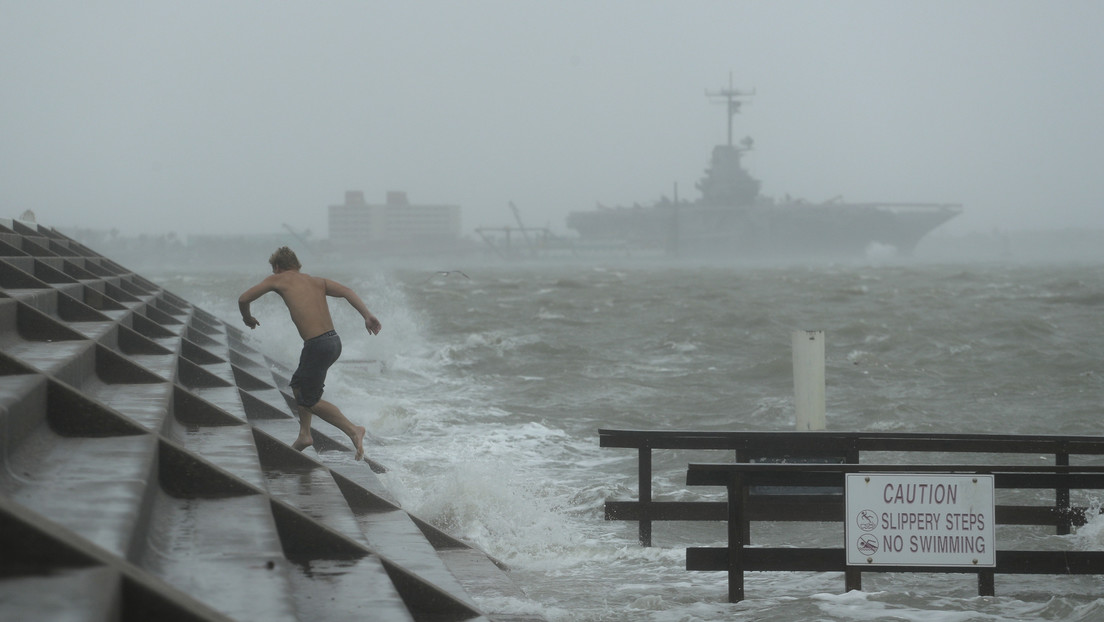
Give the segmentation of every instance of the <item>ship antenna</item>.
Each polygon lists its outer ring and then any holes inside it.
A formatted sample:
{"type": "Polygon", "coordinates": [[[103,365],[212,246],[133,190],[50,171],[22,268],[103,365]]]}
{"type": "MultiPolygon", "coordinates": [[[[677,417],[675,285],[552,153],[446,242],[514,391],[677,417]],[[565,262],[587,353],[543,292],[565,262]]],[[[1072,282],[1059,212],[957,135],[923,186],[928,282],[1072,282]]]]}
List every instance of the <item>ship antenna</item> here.
{"type": "Polygon", "coordinates": [[[751,92],[737,90],[732,87],[732,75],[730,71],[728,88],[711,92],[706,90],[706,96],[710,98],[723,98],[727,104],[727,146],[733,147],[732,130],[732,118],[738,113],[743,102],[740,98],[744,97],[748,97],[755,94],[754,88],[751,92]]]}

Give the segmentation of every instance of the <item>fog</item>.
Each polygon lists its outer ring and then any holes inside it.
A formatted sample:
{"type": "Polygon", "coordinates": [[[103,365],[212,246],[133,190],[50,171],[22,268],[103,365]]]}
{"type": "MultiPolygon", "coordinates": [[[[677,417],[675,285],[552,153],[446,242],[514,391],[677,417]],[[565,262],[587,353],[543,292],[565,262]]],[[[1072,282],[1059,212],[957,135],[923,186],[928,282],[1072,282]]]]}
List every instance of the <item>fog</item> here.
{"type": "Polygon", "coordinates": [[[326,237],[326,206],[342,202],[345,190],[362,190],[369,202],[382,202],[387,191],[404,190],[412,202],[462,205],[465,230],[513,223],[507,202],[515,202],[528,225],[564,230],[566,213],[606,205],[648,203],[679,188],[680,197],[692,199],[713,145],[725,141],[725,113],[704,92],[732,85],[755,93],[735,119],[734,137],[753,136],[756,146],[744,161],[767,195],[823,200],[949,202],[964,204],[965,213],[940,229],[952,232],[1103,227],[1104,111],[1104,3],[1094,1],[931,1],[643,2],[629,1],[302,2],[222,1],[157,2],[0,0],[0,216],[13,218],[29,208],[47,226],[116,229],[125,233],[266,233],[288,225],[326,237]]]}

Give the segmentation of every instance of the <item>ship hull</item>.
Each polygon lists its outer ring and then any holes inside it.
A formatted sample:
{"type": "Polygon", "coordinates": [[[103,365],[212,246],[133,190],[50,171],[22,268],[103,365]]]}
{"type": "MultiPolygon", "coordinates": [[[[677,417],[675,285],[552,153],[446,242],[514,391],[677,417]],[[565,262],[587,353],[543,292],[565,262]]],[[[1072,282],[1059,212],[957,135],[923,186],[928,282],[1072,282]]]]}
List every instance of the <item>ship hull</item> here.
{"type": "Polygon", "coordinates": [[[622,244],[641,249],[662,249],[671,254],[686,255],[716,255],[758,257],[860,257],[876,247],[888,247],[903,255],[911,254],[920,240],[938,226],[961,213],[961,206],[948,204],[846,203],[812,204],[795,202],[737,206],[705,205],[700,203],[672,204],[644,207],[601,209],[588,212],[573,212],[568,216],[567,225],[578,232],[581,240],[590,243],[622,244]]]}

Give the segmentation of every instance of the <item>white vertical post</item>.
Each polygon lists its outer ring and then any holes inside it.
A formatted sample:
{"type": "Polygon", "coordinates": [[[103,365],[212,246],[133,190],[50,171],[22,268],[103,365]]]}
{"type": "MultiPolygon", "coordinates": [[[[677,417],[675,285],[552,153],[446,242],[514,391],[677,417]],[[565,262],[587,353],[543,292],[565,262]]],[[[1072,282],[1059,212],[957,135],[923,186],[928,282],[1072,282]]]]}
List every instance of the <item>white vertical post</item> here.
{"type": "Polygon", "coordinates": [[[826,426],[825,407],[825,357],[824,334],[822,330],[811,331],[807,330],[792,331],[793,363],[795,399],[795,421],[797,431],[825,430],[826,426]]]}

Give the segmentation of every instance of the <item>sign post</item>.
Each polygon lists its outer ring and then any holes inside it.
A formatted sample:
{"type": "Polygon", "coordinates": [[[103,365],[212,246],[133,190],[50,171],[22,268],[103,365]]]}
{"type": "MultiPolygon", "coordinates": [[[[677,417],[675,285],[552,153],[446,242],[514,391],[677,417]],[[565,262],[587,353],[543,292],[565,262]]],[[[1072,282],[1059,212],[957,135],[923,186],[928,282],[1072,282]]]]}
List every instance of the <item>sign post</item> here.
{"type": "Polygon", "coordinates": [[[846,477],[846,548],[848,565],[871,566],[995,567],[995,508],[993,475],[959,474],[899,474],[849,473],[846,477]]]}

